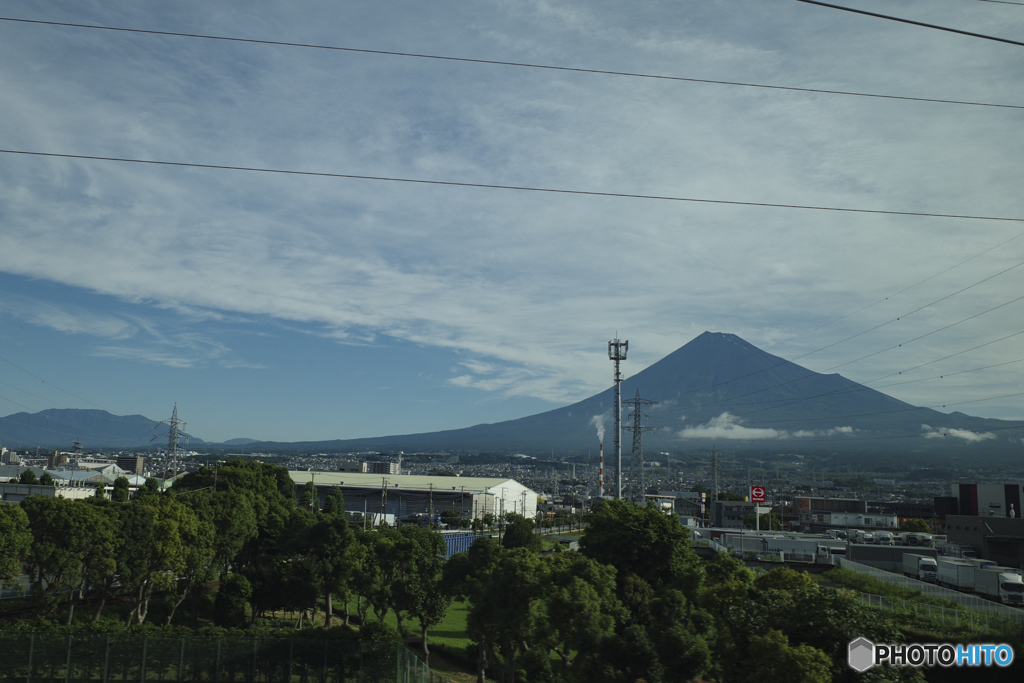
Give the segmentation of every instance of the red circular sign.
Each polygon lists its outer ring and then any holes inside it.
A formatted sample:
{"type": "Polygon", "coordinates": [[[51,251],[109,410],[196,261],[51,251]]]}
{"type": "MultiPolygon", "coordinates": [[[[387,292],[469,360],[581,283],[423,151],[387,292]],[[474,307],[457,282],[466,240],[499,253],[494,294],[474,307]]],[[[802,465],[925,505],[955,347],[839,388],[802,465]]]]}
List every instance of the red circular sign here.
{"type": "Polygon", "coordinates": [[[752,486],[751,489],[751,502],[765,502],[765,496],[766,492],[764,487],[758,486],[752,486]]]}

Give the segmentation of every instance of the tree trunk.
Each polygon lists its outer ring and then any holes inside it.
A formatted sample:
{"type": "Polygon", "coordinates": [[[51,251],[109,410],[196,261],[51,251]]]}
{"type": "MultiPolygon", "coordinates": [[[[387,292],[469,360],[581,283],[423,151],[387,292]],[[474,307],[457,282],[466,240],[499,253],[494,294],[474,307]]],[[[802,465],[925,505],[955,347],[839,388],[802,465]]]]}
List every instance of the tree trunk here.
{"type": "Polygon", "coordinates": [[[346,600],[344,606],[344,610],[343,614],[344,618],[344,625],[348,626],[350,621],[350,615],[349,602],[350,601],[346,600]]]}
{"type": "Polygon", "coordinates": [[[333,620],[333,616],[332,593],[327,590],[325,598],[325,628],[331,628],[333,620]]]}
{"type": "Polygon", "coordinates": [[[101,591],[101,593],[96,603],[94,610],[92,622],[93,624],[98,623],[101,617],[105,604],[106,596],[105,591],[101,591]]]}
{"type": "Polygon", "coordinates": [[[167,618],[166,625],[171,625],[173,617],[177,609],[189,594],[188,592],[183,593],[179,599],[174,602],[171,610],[167,618]]]}
{"type": "Polygon", "coordinates": [[[477,683],[486,683],[485,674],[485,648],[482,638],[478,646],[477,677],[477,683]]]}
{"type": "Polygon", "coordinates": [[[67,614],[66,625],[69,626],[72,624],[74,609],[76,605],[77,601],[74,597],[74,591],[72,591],[69,596],[68,605],[68,610],[67,614]]]}

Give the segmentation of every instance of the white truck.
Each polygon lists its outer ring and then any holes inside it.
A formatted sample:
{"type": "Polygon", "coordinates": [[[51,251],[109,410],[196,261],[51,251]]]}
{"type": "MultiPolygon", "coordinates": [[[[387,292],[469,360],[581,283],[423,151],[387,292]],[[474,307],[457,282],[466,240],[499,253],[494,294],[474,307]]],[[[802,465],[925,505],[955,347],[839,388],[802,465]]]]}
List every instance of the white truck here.
{"type": "Polygon", "coordinates": [[[936,583],[937,563],[934,557],[910,553],[904,553],[902,564],[904,574],[915,578],[922,581],[936,583]]]}
{"type": "Polygon", "coordinates": [[[973,592],[975,588],[974,575],[976,566],[961,559],[943,557],[937,560],[936,583],[951,588],[962,591],[973,592]]]}
{"type": "Polygon", "coordinates": [[[982,595],[1009,605],[1024,606],[1024,579],[1016,572],[1021,571],[1011,568],[994,566],[975,570],[975,592],[982,595]]]}
{"type": "Polygon", "coordinates": [[[893,545],[893,533],[885,531],[881,531],[876,533],[876,543],[880,545],[893,545]]]}

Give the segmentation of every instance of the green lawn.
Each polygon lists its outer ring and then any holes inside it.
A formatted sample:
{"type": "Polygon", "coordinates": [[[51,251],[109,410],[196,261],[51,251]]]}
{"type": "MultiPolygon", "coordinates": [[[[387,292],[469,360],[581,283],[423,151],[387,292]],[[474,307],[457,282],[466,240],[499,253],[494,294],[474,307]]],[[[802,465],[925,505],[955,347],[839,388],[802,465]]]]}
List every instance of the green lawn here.
{"type": "MultiPolygon", "coordinates": [[[[444,620],[439,624],[428,631],[429,644],[443,644],[450,647],[462,649],[471,642],[466,632],[466,622],[468,610],[468,604],[463,601],[454,601],[449,608],[444,620]]],[[[418,636],[420,632],[420,624],[418,619],[412,618],[405,618],[404,623],[408,632],[418,636]]],[[[397,627],[397,621],[393,612],[389,611],[384,620],[390,626],[397,627]]],[[[349,605],[351,614],[356,615],[356,603],[354,599],[349,605]]],[[[376,617],[369,611],[366,619],[373,621],[376,617]]],[[[335,617],[340,613],[335,607],[335,617]]]]}

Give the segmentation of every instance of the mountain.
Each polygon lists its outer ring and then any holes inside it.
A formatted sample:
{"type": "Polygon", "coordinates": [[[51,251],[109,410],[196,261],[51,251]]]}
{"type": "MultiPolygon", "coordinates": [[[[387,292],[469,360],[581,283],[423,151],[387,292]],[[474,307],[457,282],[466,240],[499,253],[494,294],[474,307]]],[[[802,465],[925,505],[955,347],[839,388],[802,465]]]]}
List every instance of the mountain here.
{"type": "MultiPolygon", "coordinates": [[[[819,374],[766,352],[732,334],[707,332],[622,383],[623,401],[639,396],[659,402],[644,411],[650,417],[644,424],[658,429],[643,434],[645,452],[709,448],[713,444],[733,450],[796,449],[819,451],[951,452],[961,448],[983,453],[1019,450],[1024,428],[1013,428],[1016,423],[916,407],[836,374],[819,374]]],[[[606,453],[612,449],[614,389],[610,388],[575,404],[520,419],[447,431],[357,439],[295,443],[259,442],[245,445],[246,451],[291,450],[334,452],[362,450],[453,450],[541,454],[557,450],[562,453],[595,453],[599,444],[595,420],[604,424],[606,453]]],[[[628,454],[633,436],[623,433],[623,452],[628,454]]],[[[623,426],[628,426],[629,406],[623,408],[623,426]]]]}
{"type": "MultiPolygon", "coordinates": [[[[658,429],[643,434],[644,452],[703,450],[715,445],[732,451],[827,452],[902,454],[1019,454],[1024,430],[1018,422],[979,418],[960,413],[947,414],[909,404],[835,374],[819,374],[766,352],[731,334],[706,332],[622,383],[623,401],[639,396],[658,402],[643,411],[650,416],[643,424],[658,429]]],[[[263,442],[240,438],[207,447],[229,446],[231,452],[349,452],[372,449],[382,451],[448,451],[544,454],[557,450],[561,455],[597,453],[597,423],[604,424],[606,454],[612,451],[614,388],[610,388],[575,404],[515,420],[439,432],[313,442],[263,442]]],[[[165,440],[166,427],[140,415],[118,417],[99,410],[47,410],[36,414],[20,413],[0,419],[0,444],[15,448],[55,446],[68,450],[75,439],[83,441],[87,448],[141,448],[165,440]]],[[[631,433],[623,432],[623,453],[630,452],[631,433]]],[[[623,426],[630,426],[628,405],[623,408],[623,426]]],[[[190,445],[205,444],[201,439],[191,438],[190,445]]]]}
{"type": "MultiPolygon", "coordinates": [[[[0,445],[13,449],[54,448],[70,451],[75,441],[81,441],[86,451],[98,449],[146,448],[153,444],[166,445],[168,426],[141,415],[117,416],[103,410],[51,409],[33,413],[20,412],[0,419],[0,445]]],[[[190,436],[189,445],[197,445],[206,443],[199,439],[190,436]]]]}

